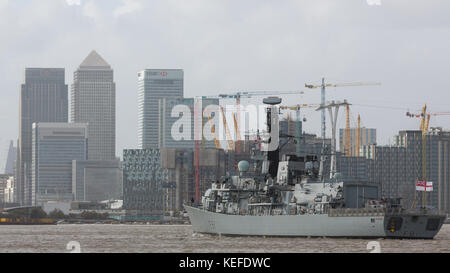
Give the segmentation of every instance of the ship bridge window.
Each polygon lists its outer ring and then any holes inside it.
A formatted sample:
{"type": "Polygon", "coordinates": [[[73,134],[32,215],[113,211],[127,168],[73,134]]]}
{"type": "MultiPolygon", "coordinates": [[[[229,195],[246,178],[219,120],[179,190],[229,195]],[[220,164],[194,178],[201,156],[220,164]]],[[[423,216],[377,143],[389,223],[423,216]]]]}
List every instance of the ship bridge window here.
{"type": "Polygon", "coordinates": [[[438,230],[440,222],[440,219],[438,218],[432,218],[428,219],[427,223],[426,230],[430,231],[434,231],[438,230]]]}

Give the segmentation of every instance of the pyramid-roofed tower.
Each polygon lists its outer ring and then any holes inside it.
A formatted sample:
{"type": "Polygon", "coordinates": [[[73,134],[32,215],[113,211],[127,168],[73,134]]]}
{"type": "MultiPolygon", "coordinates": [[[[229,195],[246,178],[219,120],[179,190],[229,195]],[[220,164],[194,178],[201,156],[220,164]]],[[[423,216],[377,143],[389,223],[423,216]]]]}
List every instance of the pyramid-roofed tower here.
{"type": "Polygon", "coordinates": [[[94,50],[93,49],[90,53],[84,60],[81,64],[80,67],[80,69],[91,69],[95,68],[102,69],[109,69],[111,68],[109,64],[94,50]]]}
{"type": "Polygon", "coordinates": [[[106,61],[93,49],[74,73],[74,81],[72,85],[71,96],[71,122],[78,123],[88,123],[88,132],[89,136],[88,155],[88,160],[115,160],[115,94],[114,71],[106,61]]]}

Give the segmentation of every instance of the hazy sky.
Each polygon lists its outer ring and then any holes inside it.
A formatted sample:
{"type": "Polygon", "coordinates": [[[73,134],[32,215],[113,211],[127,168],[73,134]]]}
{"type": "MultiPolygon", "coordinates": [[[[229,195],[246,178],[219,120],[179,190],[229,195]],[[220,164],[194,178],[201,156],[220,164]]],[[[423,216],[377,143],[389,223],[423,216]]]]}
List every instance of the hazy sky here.
{"type": "MultiPolygon", "coordinates": [[[[182,68],[185,72],[185,96],[210,95],[228,91],[251,90],[304,90],[304,83],[318,84],[324,75],[331,83],[371,81],[382,82],[381,87],[363,87],[329,88],[327,98],[352,102],[352,127],[359,112],[364,126],[377,128],[379,144],[387,144],[400,129],[417,129],[420,121],[405,117],[406,110],[418,111],[426,101],[432,112],[450,111],[449,73],[450,69],[450,0],[381,0],[381,5],[368,5],[366,0],[162,0],[0,0],[0,149],[1,154],[9,139],[17,139],[19,90],[25,67],[65,67],[66,81],[70,86],[74,71],[92,49],[96,49],[114,68],[117,87],[117,153],[121,154],[122,148],[137,148],[137,71],[147,68],[182,68]],[[379,107],[358,106],[374,105],[379,107]]],[[[286,104],[319,103],[320,91],[309,91],[302,97],[284,96],[286,104]]],[[[304,126],[306,131],[320,134],[320,114],[310,110],[304,110],[308,121],[304,126]]],[[[432,117],[431,126],[450,127],[450,116],[432,117]]],[[[339,126],[345,126],[344,115],[340,115],[339,126]]]]}

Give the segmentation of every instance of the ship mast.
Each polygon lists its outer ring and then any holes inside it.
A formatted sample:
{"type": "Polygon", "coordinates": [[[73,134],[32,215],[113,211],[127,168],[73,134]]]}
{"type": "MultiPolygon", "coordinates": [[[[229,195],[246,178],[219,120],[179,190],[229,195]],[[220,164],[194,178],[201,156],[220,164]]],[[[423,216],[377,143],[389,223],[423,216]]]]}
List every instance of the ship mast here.
{"type": "MultiPolygon", "coordinates": [[[[333,178],[336,172],[336,131],[337,119],[340,106],[341,107],[350,105],[345,99],[344,102],[337,102],[333,101],[330,103],[326,105],[322,105],[315,111],[325,110],[323,109],[328,109],[331,124],[332,128],[331,149],[331,155],[330,174],[330,178],[333,178]],[[334,116],[333,113],[333,109],[334,111],[334,116]]],[[[323,145],[325,144],[325,140],[323,137],[323,145]]]]}

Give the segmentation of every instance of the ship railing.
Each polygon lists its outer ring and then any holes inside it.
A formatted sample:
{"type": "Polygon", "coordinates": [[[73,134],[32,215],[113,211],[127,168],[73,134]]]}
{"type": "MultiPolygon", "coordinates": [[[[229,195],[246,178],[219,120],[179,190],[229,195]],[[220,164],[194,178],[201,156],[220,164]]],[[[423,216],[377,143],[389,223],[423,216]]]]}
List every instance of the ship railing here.
{"type": "Polygon", "coordinates": [[[445,212],[437,210],[410,209],[405,209],[400,207],[398,208],[341,208],[329,209],[328,215],[332,217],[351,216],[374,216],[395,215],[425,215],[445,215],[445,212]]]}
{"type": "Polygon", "coordinates": [[[445,215],[445,213],[444,211],[436,210],[416,209],[393,208],[392,208],[388,208],[390,209],[386,209],[386,214],[391,215],[445,215]]]}
{"type": "Polygon", "coordinates": [[[331,217],[337,217],[350,216],[354,217],[359,216],[384,216],[385,214],[385,209],[383,208],[337,208],[333,209],[329,209],[328,214],[331,217]]]}

